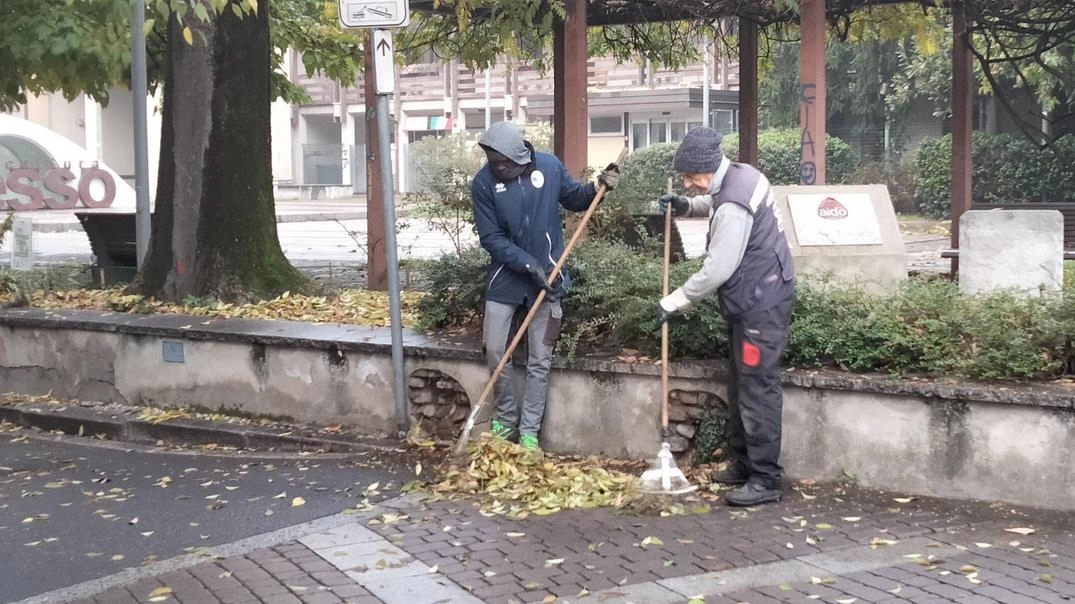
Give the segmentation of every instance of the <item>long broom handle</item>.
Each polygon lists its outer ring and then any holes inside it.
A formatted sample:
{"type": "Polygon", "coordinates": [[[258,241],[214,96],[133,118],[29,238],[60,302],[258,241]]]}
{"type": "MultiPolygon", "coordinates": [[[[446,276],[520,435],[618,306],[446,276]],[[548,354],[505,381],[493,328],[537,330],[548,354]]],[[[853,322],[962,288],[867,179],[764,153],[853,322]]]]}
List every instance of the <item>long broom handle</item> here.
{"type": "MultiPolygon", "coordinates": [[[[494,387],[497,380],[529,327],[546,295],[546,290],[541,288],[530,310],[527,314],[480,395],[475,411],[483,406],[494,387]]],[[[568,256],[582,235],[588,223],[607,191],[604,185],[600,184],[595,197],[578,225],[555,266],[547,277],[546,283],[550,287],[554,284],[567,260],[568,256]]],[[[629,150],[625,146],[616,160],[616,166],[621,166],[629,150]]]]}
{"type": "MultiPolygon", "coordinates": [[[[662,394],[661,417],[662,433],[666,433],[668,429],[669,387],[669,327],[667,321],[662,323],[661,366],[661,378],[662,394]]],[[[673,204],[668,202],[665,213],[663,275],[662,296],[669,296],[671,237],[671,232],[673,204]]],[[[673,179],[669,178],[667,182],[667,192],[671,195],[673,188],[673,179]]]]}

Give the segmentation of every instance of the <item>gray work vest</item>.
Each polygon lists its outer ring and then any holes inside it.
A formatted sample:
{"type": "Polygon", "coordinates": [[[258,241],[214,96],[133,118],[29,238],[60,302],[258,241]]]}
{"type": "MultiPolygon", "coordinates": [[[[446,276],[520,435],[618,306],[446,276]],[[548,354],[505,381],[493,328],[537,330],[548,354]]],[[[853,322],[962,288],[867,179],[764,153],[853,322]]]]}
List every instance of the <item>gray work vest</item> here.
{"type": "Polygon", "coordinates": [[[753,217],[753,223],[743,258],[732,277],[719,288],[718,296],[725,315],[732,319],[763,311],[792,296],[794,291],[795,274],[789,245],[785,236],[782,218],[771,187],[760,171],[747,164],[731,163],[714,204],[714,208],[724,203],[736,203],[747,209],[753,217]]]}

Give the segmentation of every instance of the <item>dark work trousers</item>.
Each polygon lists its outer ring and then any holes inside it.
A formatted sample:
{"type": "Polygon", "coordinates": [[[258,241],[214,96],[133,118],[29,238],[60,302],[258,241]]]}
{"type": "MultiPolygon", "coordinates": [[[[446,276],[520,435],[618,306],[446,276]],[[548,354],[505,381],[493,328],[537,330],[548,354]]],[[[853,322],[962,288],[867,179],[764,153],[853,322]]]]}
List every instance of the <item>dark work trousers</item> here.
{"type": "Polygon", "coordinates": [[[781,445],[782,415],[781,361],[787,341],[793,296],[770,308],[729,322],[730,363],[728,381],[728,445],[730,458],[736,470],[749,474],[749,480],[770,489],[780,489],[783,469],[779,462],[781,445]]]}

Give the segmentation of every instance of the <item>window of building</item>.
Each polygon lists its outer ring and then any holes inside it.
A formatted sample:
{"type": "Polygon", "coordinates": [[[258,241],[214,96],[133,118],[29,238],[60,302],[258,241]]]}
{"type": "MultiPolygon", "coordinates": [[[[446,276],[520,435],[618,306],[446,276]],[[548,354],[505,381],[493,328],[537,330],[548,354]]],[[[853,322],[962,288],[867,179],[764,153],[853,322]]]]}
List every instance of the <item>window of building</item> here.
{"type": "Polygon", "coordinates": [[[614,116],[591,116],[589,120],[590,135],[610,135],[623,136],[623,119],[622,115],[616,115],[614,116]]]}

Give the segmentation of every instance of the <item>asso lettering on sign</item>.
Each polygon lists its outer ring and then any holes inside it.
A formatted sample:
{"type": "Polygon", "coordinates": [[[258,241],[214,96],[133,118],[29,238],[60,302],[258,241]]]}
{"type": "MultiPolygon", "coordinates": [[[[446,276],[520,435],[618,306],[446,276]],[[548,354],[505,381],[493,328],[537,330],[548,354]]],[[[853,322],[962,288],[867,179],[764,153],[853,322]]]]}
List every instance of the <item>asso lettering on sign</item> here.
{"type": "Polygon", "coordinates": [[[79,165],[81,176],[76,183],[72,183],[76,178],[70,167],[66,166],[43,171],[33,168],[10,168],[6,181],[0,177],[0,210],[29,211],[49,209],[58,210],[74,209],[80,202],[83,207],[94,209],[111,207],[116,195],[116,182],[109,172],[98,167],[97,161],[87,166],[79,165]],[[99,199],[95,199],[91,187],[94,182],[100,182],[103,188],[99,199]]]}

